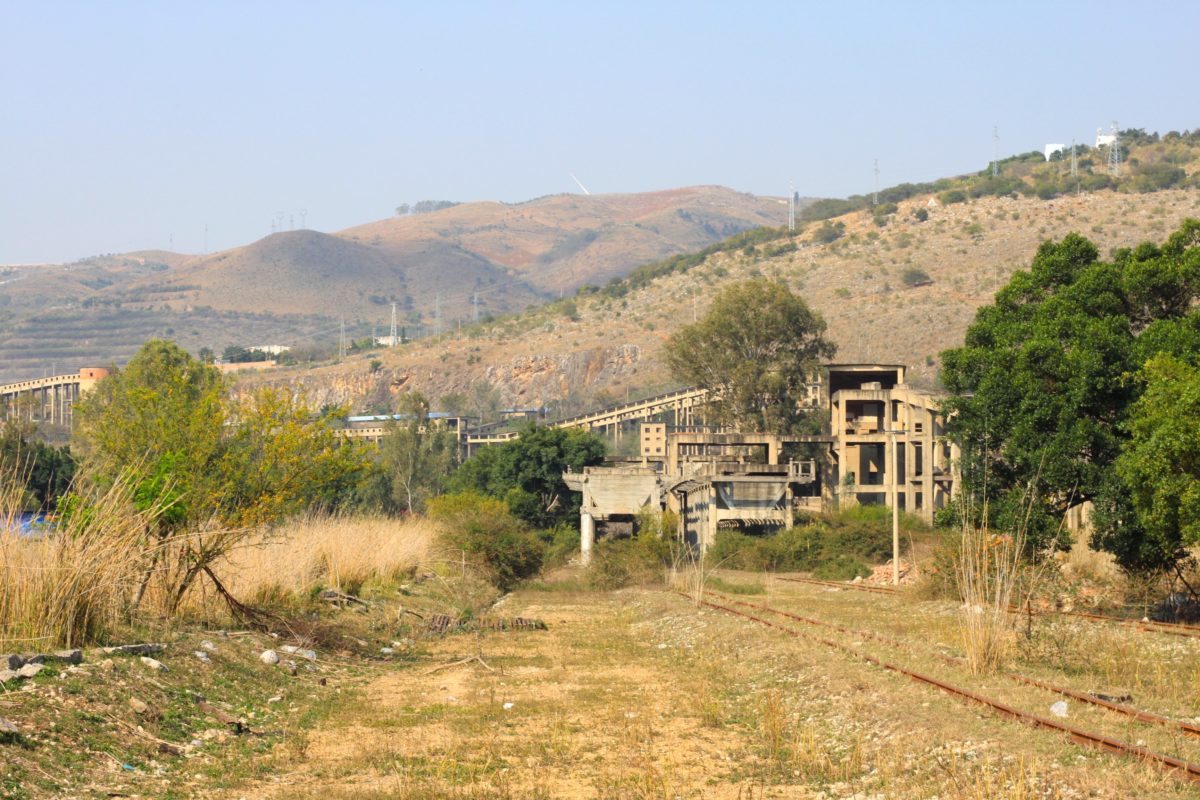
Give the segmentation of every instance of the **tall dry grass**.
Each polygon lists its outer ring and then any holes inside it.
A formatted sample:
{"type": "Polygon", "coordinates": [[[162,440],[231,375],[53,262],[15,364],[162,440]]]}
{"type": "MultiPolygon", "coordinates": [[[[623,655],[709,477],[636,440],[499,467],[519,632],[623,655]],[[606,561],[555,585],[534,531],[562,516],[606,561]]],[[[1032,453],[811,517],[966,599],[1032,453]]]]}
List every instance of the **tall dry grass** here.
{"type": "MultiPolygon", "coordinates": [[[[245,543],[217,562],[213,569],[233,596],[252,605],[291,600],[308,594],[318,587],[335,589],[355,595],[367,584],[397,580],[431,562],[438,530],[427,520],[415,517],[404,520],[376,517],[319,516],[304,518],[252,535],[245,543]]],[[[201,601],[206,600],[206,587],[201,586],[196,594],[201,601]]]]}
{"type": "Polygon", "coordinates": [[[1006,662],[1015,643],[1016,635],[1013,617],[1008,612],[1023,572],[1024,562],[1025,533],[1023,529],[1011,534],[998,534],[985,525],[979,528],[967,522],[963,524],[961,540],[955,563],[956,581],[963,604],[963,619],[961,625],[963,644],[969,668],[974,675],[994,672],[1006,662]]]}
{"type": "Polygon", "coordinates": [[[146,518],[132,510],[127,486],[120,481],[109,490],[82,497],[77,511],[37,536],[22,536],[19,527],[24,481],[14,472],[0,474],[0,650],[45,650],[60,646],[71,647],[97,641],[122,623],[144,568],[146,518]]]}

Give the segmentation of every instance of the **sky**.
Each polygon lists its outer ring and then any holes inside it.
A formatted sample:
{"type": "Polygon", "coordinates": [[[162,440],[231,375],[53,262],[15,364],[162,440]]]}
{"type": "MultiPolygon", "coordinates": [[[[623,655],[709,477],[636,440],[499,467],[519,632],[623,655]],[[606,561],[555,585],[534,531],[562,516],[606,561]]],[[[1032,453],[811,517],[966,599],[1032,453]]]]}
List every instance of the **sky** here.
{"type": "Polygon", "coordinates": [[[998,129],[1001,154],[1040,150],[1046,142],[1089,142],[1112,122],[1159,132],[1199,128],[1200,2],[1125,3],[807,2],[377,2],[44,2],[0,0],[0,264],[65,261],[105,253],[161,247],[194,254],[249,243],[281,226],[331,231],[389,216],[399,204],[428,199],[517,201],[578,190],[573,174],[593,193],[632,192],[711,183],[765,195],[841,196],[871,191],[875,158],[881,187],[986,168],[998,129]]]}

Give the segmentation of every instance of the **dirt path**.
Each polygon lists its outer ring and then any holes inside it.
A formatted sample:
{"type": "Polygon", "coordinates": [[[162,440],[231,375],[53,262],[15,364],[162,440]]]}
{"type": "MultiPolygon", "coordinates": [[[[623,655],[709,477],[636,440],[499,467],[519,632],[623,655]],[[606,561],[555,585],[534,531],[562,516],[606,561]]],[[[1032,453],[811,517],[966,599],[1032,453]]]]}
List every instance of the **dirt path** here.
{"type": "Polygon", "coordinates": [[[842,655],[717,612],[697,610],[684,599],[664,592],[630,591],[603,594],[527,593],[510,598],[503,613],[543,619],[549,630],[453,636],[432,641],[422,665],[394,670],[345,695],[332,714],[289,754],[275,780],[229,795],[234,797],[339,798],[713,798],[961,798],[1190,797],[1192,789],[1140,764],[1083,750],[1056,736],[1023,728],[842,655]],[[479,655],[487,667],[476,661],[440,668],[479,655]]]}

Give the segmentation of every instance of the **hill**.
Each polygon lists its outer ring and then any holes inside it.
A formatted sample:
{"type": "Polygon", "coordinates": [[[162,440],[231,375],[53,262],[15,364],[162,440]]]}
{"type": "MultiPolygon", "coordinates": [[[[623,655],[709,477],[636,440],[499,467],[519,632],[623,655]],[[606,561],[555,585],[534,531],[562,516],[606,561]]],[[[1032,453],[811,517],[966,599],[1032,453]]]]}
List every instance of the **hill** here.
{"type": "Polygon", "coordinates": [[[662,256],[693,251],[743,230],[784,222],[787,206],[781,199],[761,198],[720,187],[706,186],[638,194],[550,196],[516,204],[488,202],[463,203],[429,213],[398,216],[330,234],[304,230],[275,233],[252,244],[204,256],[151,251],[95,257],[70,264],[5,268],[0,277],[0,382],[39,375],[58,357],[121,363],[149,335],[172,336],[191,350],[260,343],[301,345],[346,323],[350,337],[367,337],[375,325],[386,325],[394,302],[409,333],[425,332],[471,320],[523,310],[586,284],[602,283],[662,256]]]}
{"type": "Polygon", "coordinates": [[[671,331],[704,312],[714,292],[729,282],[763,274],[784,280],[826,317],[840,360],[910,363],[914,382],[930,386],[936,383],[938,353],[959,343],[977,308],[986,303],[1015,270],[1027,266],[1040,242],[1078,231],[1092,239],[1103,251],[1164,238],[1183,218],[1200,216],[1200,193],[1193,189],[1176,189],[1144,194],[1125,194],[1107,190],[1046,200],[1031,196],[987,196],[946,205],[929,194],[902,201],[879,225],[872,210],[855,211],[835,219],[842,232],[829,242],[822,222],[794,236],[715,252],[682,270],[671,267],[644,281],[625,280],[611,287],[456,333],[308,370],[295,370],[252,379],[302,384],[316,402],[349,402],[357,409],[387,409],[401,391],[419,390],[436,399],[489,386],[499,390],[503,404],[529,407],[547,405],[565,412],[666,387],[671,381],[659,358],[662,343],[671,331]],[[383,365],[372,372],[373,358],[383,365]]]}

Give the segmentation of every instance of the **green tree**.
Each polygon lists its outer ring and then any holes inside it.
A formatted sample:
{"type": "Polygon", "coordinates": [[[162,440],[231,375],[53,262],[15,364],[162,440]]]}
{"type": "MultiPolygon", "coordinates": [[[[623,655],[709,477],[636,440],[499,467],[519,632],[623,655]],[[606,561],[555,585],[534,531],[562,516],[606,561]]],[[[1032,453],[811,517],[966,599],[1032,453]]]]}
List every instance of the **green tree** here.
{"type": "Polygon", "coordinates": [[[580,495],[567,489],[562,477],[563,472],[599,463],[605,454],[605,442],[594,434],[582,430],[541,427],[530,424],[514,440],[484,448],[461,465],[446,485],[452,491],[472,491],[505,501],[515,515],[535,527],[546,528],[561,522],[573,523],[579,511],[580,495]]]}
{"type": "Polygon", "coordinates": [[[389,507],[408,513],[416,513],[422,511],[426,502],[440,493],[446,479],[458,464],[458,443],[453,433],[439,428],[429,419],[429,405],[424,396],[414,393],[402,396],[398,410],[403,419],[389,424],[387,433],[380,444],[380,459],[384,474],[390,485],[389,507]]]}
{"type": "Polygon", "coordinates": [[[26,511],[51,511],[59,497],[67,493],[71,485],[77,464],[68,447],[55,447],[35,439],[36,428],[33,424],[11,417],[0,424],[0,476],[15,479],[24,485],[25,494],[24,503],[26,511]]]}
{"type": "Polygon", "coordinates": [[[797,402],[807,395],[807,384],[822,358],[832,357],[837,348],[824,337],[826,322],[783,283],[762,279],[754,279],[726,287],[715,299],[703,319],[677,330],[667,341],[665,351],[666,362],[676,380],[709,389],[711,406],[719,422],[743,430],[781,433],[801,430],[809,421],[797,402]]]}
{"type": "Polygon", "coordinates": [[[124,369],[104,379],[79,406],[77,440],[89,478],[104,486],[126,480],[134,486],[134,501],[141,510],[154,509],[154,527],[146,532],[150,566],[133,600],[136,607],[155,571],[165,581],[166,610],[173,613],[199,573],[209,573],[216,559],[244,540],[254,526],[273,522],[309,507],[333,502],[353,485],[364,466],[358,447],[345,441],[331,424],[332,415],[313,415],[302,398],[284,390],[263,389],[237,402],[227,398],[225,382],[218,371],[197,361],[170,341],[154,340],[146,343],[124,369]]]}
{"type": "Polygon", "coordinates": [[[1161,354],[1148,361],[1142,373],[1146,389],[1133,406],[1127,424],[1130,440],[1116,462],[1117,472],[1129,490],[1131,503],[1145,536],[1135,541],[1119,540],[1132,551],[1121,553],[1122,562],[1152,565],[1177,563],[1186,556],[1186,548],[1200,544],[1200,370],[1169,354],[1161,354]]]}
{"type": "Polygon", "coordinates": [[[545,544],[517,518],[503,501],[468,491],[433,498],[429,504],[429,517],[441,525],[439,540],[451,553],[461,552],[491,583],[502,591],[510,591],[522,580],[536,574],[541,568],[545,552],[545,544]]]}
{"type": "Polygon", "coordinates": [[[1007,528],[1028,523],[1033,543],[1045,543],[1060,532],[1063,512],[1083,501],[1093,501],[1096,543],[1114,553],[1122,565],[1133,570],[1170,566],[1174,555],[1145,545],[1146,534],[1130,504],[1129,489],[1114,465],[1129,437],[1123,425],[1141,390],[1130,378],[1156,353],[1167,352],[1192,361],[1200,354],[1200,315],[1192,307],[1200,295],[1200,222],[1189,220],[1160,247],[1148,244],[1114,253],[1112,262],[1100,262],[1096,247],[1078,234],[1041,245],[1029,270],[1016,272],[991,305],[980,309],[966,334],[964,346],[942,353],[943,381],[952,395],[947,404],[951,431],[962,445],[964,485],[976,508],[988,507],[992,523],[1007,528]]]}

